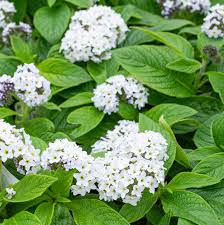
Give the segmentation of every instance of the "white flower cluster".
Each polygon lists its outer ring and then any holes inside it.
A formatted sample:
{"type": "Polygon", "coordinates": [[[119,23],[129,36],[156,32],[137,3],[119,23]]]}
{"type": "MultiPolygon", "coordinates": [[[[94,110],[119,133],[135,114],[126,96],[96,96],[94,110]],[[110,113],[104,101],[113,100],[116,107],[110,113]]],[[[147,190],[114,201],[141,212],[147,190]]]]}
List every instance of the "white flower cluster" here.
{"type": "Polygon", "coordinates": [[[134,105],[134,107],[139,109],[143,108],[148,101],[148,97],[149,95],[146,88],[135,79],[130,77],[126,78],[122,75],[118,75],[108,78],[105,83],[98,85],[94,91],[94,97],[92,98],[93,104],[94,102],[95,107],[107,114],[110,114],[119,110],[119,96],[124,96],[128,101],[128,103],[134,105]]]}
{"type": "Polygon", "coordinates": [[[5,74],[0,77],[0,106],[4,106],[5,105],[10,101],[11,97],[11,93],[12,93],[14,89],[14,85],[11,77],[5,74]]]}
{"type": "Polygon", "coordinates": [[[16,11],[16,10],[13,3],[10,2],[6,0],[0,0],[0,28],[4,28],[10,20],[10,18],[16,11]]]}
{"type": "Polygon", "coordinates": [[[40,105],[48,101],[48,97],[50,96],[51,92],[50,86],[50,82],[43,77],[41,76],[39,71],[35,66],[34,64],[26,64],[22,65],[19,65],[14,75],[13,79],[16,95],[30,107],[32,107],[40,105]]]}
{"type": "Polygon", "coordinates": [[[11,199],[16,195],[16,191],[12,188],[6,188],[6,193],[7,193],[6,197],[9,199],[11,199]]]}
{"type": "Polygon", "coordinates": [[[23,174],[32,173],[36,172],[36,171],[40,164],[40,160],[39,153],[40,155],[40,150],[34,148],[31,141],[30,136],[25,133],[24,129],[17,129],[13,126],[7,123],[2,120],[0,120],[0,155],[2,162],[6,162],[9,159],[15,160],[14,161],[18,171],[19,172],[23,174]]]}
{"type": "Polygon", "coordinates": [[[53,169],[59,166],[63,167],[66,170],[76,170],[74,174],[75,184],[71,188],[72,193],[75,195],[80,195],[84,196],[85,194],[90,192],[90,190],[95,189],[95,180],[94,169],[92,168],[94,164],[94,158],[88,154],[79,147],[76,143],[68,141],[67,139],[58,139],[54,142],[49,144],[49,147],[42,153],[41,160],[41,164],[44,169],[53,169]]]}
{"type": "Polygon", "coordinates": [[[69,29],[62,40],[60,51],[64,54],[65,58],[69,60],[73,63],[79,61],[93,61],[97,63],[111,58],[111,49],[115,48],[119,44],[126,38],[126,33],[128,30],[128,28],[121,16],[109,7],[105,6],[98,6],[96,5],[86,10],[82,10],[75,13],[70,24],[69,29]]]}
{"type": "Polygon", "coordinates": [[[106,152],[105,157],[95,159],[95,164],[97,167],[97,189],[102,200],[109,201],[122,199],[124,203],[128,203],[134,205],[141,199],[142,194],[145,189],[149,190],[150,193],[154,193],[159,184],[164,184],[165,174],[164,162],[168,159],[167,150],[167,143],[161,134],[152,131],[148,131],[141,133],[136,132],[137,123],[135,126],[132,122],[122,121],[119,126],[117,126],[113,132],[108,133],[106,137],[96,143],[93,148],[95,151],[98,150],[106,152]],[[127,133],[123,133],[125,124],[128,126],[127,133]],[[129,128],[134,127],[133,133],[129,128]],[[115,142],[114,136],[117,138],[115,142]],[[101,149],[103,145],[105,148],[101,149]]]}
{"type": "Polygon", "coordinates": [[[190,11],[192,13],[196,12],[203,13],[207,13],[211,5],[210,0],[157,0],[157,1],[162,7],[162,15],[166,17],[170,17],[174,12],[184,10],[190,11]]]}
{"type": "Polygon", "coordinates": [[[202,26],[202,31],[208,35],[208,37],[213,38],[223,38],[224,36],[224,5],[222,5],[218,4],[210,8],[208,15],[204,18],[204,22],[202,26]]]}
{"type": "Polygon", "coordinates": [[[2,34],[2,39],[4,43],[8,43],[9,39],[9,37],[10,35],[15,33],[16,34],[20,33],[26,35],[27,37],[31,37],[30,36],[32,32],[31,26],[28,24],[21,22],[18,24],[14,23],[16,22],[12,22],[8,24],[7,23],[6,27],[4,27],[2,34]]]}

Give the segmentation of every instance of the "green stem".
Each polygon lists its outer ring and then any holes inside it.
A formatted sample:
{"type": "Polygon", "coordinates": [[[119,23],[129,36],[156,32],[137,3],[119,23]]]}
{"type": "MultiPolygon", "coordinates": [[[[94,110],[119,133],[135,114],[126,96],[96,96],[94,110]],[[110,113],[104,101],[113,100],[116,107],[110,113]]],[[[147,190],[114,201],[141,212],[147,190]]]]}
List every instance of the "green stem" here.
{"type": "Polygon", "coordinates": [[[25,103],[21,102],[19,102],[18,105],[19,107],[15,110],[18,112],[19,116],[17,117],[16,124],[19,124],[17,125],[21,126],[25,125],[28,119],[30,111],[30,109],[25,103]]]}
{"type": "Polygon", "coordinates": [[[201,85],[200,86],[201,82],[202,78],[203,78],[204,74],[206,71],[209,61],[205,59],[203,59],[202,62],[202,66],[199,72],[196,76],[194,83],[194,86],[197,91],[199,89],[201,85]]]}

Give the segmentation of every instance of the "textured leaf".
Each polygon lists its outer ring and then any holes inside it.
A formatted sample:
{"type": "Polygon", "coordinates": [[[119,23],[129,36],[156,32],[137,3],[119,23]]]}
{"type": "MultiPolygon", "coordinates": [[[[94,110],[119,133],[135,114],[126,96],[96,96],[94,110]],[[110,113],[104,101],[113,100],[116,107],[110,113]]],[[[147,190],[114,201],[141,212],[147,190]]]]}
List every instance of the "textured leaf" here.
{"type": "Polygon", "coordinates": [[[62,59],[50,58],[42,62],[38,66],[41,72],[41,74],[53,84],[56,86],[63,87],[67,87],[65,88],[76,86],[83,83],[87,82],[91,80],[90,76],[87,74],[85,70],[80,67],[62,59]]]}
{"type": "Polygon", "coordinates": [[[52,220],[54,212],[54,208],[55,204],[50,202],[46,202],[41,204],[36,208],[35,213],[35,215],[38,217],[42,224],[43,225],[51,225],[52,220]]]}
{"type": "Polygon", "coordinates": [[[165,212],[169,213],[173,216],[180,217],[191,221],[197,224],[210,225],[221,225],[214,211],[210,206],[203,198],[196,194],[188,191],[176,191],[172,193],[174,194],[167,194],[162,195],[162,202],[165,212]]]}
{"type": "Polygon", "coordinates": [[[70,204],[69,205],[73,212],[74,219],[76,224],[79,225],[85,225],[89,224],[93,225],[104,225],[102,224],[109,225],[129,225],[129,223],[117,212],[104,203],[98,200],[94,199],[84,199],[80,200],[75,200],[70,204]]]}
{"type": "Polygon", "coordinates": [[[93,4],[93,0],[65,0],[65,1],[73,4],[81,8],[88,8],[93,4]]]}
{"type": "Polygon", "coordinates": [[[47,7],[43,7],[36,11],[34,18],[34,24],[36,28],[40,33],[49,43],[54,44],[58,42],[60,40],[68,25],[70,18],[71,15],[69,7],[65,4],[61,4],[60,6],[53,7],[51,8],[47,7]]]}
{"type": "Polygon", "coordinates": [[[163,117],[170,126],[180,121],[185,118],[190,117],[196,114],[198,112],[195,110],[187,106],[175,104],[161,104],[154,107],[147,112],[145,114],[152,119],[156,121],[160,121],[159,120],[162,115],[163,117]]]}
{"type": "Polygon", "coordinates": [[[75,138],[79,137],[85,134],[93,129],[102,121],[104,117],[104,113],[98,110],[93,106],[87,106],[77,109],[70,113],[67,119],[68,123],[73,124],[79,125],[72,133],[71,135],[75,138]]]}
{"type": "Polygon", "coordinates": [[[17,115],[17,112],[14,111],[8,108],[4,107],[0,107],[0,119],[3,119],[10,116],[17,115]]]}
{"type": "Polygon", "coordinates": [[[214,120],[213,124],[212,125],[212,131],[214,140],[217,146],[224,150],[224,139],[223,135],[224,131],[224,114],[221,114],[221,116],[214,120]]]}
{"type": "Polygon", "coordinates": [[[201,161],[194,167],[193,172],[204,174],[206,174],[210,176],[214,177],[218,179],[223,179],[224,177],[224,163],[223,165],[224,158],[224,154],[223,152],[221,153],[217,153],[210,156],[209,156],[201,161]]]}
{"type": "Polygon", "coordinates": [[[192,86],[193,76],[189,74],[188,75],[167,69],[165,66],[170,62],[177,60],[178,56],[175,52],[170,49],[166,47],[156,46],[132,46],[118,49],[114,51],[114,55],[117,61],[135,78],[141,82],[149,87],[167,95],[179,97],[186,97],[191,96],[194,92],[192,86]]]}

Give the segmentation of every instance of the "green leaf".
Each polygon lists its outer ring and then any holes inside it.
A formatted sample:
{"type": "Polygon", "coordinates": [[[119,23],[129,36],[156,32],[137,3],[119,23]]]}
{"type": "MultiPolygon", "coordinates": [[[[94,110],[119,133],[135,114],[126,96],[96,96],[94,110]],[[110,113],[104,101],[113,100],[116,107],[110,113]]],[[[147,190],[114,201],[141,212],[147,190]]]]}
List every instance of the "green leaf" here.
{"type": "Polygon", "coordinates": [[[190,221],[187,220],[182,218],[179,218],[178,220],[178,224],[176,225],[196,225],[190,221]]]}
{"type": "Polygon", "coordinates": [[[24,211],[21,212],[12,217],[8,219],[6,219],[4,220],[3,225],[42,225],[40,221],[37,216],[34,215],[28,212],[24,211]]]}
{"type": "Polygon", "coordinates": [[[28,3],[27,0],[19,1],[21,0],[12,0],[13,4],[14,3],[16,10],[16,12],[13,17],[13,21],[16,21],[17,23],[21,21],[23,21],[24,17],[26,16],[27,4],[28,3]]]}
{"type": "Polygon", "coordinates": [[[221,153],[217,153],[207,157],[201,161],[193,168],[193,172],[197,173],[206,174],[210,176],[214,177],[218,179],[223,179],[224,177],[224,162],[223,164],[224,158],[224,154],[223,152],[221,153]]]}
{"type": "Polygon", "coordinates": [[[176,191],[172,194],[168,193],[161,195],[163,207],[166,213],[170,213],[173,216],[180,217],[191,221],[197,224],[210,225],[221,225],[214,211],[210,206],[203,198],[196,194],[188,191],[176,191]]]}
{"type": "Polygon", "coordinates": [[[88,72],[89,72],[92,77],[96,82],[97,83],[99,84],[105,82],[106,78],[107,80],[106,62],[101,62],[103,63],[97,64],[92,62],[88,62],[87,67],[88,72]]]}
{"type": "Polygon", "coordinates": [[[21,62],[20,63],[17,59],[7,58],[0,58],[0,75],[6,74],[9,75],[13,75],[15,72],[17,68],[17,67],[21,62]]]}
{"type": "Polygon", "coordinates": [[[47,7],[43,7],[37,10],[34,16],[34,24],[36,28],[39,32],[49,43],[54,44],[55,44],[60,41],[68,25],[70,18],[71,15],[69,7],[65,4],[61,4],[60,6],[56,6],[51,8],[47,7]]]}
{"type": "Polygon", "coordinates": [[[190,172],[183,172],[178,174],[169,182],[169,183],[166,187],[171,190],[175,190],[193,188],[199,188],[212,185],[217,183],[221,180],[208,176],[208,175],[199,174],[190,172]]]}
{"type": "Polygon", "coordinates": [[[95,199],[83,199],[81,200],[75,200],[70,204],[69,205],[73,213],[74,219],[76,224],[79,225],[85,225],[89,224],[100,225],[104,224],[111,225],[129,225],[129,223],[117,212],[111,208],[103,202],[95,199]]]}
{"type": "Polygon", "coordinates": [[[51,7],[56,3],[56,0],[48,0],[48,4],[50,8],[51,7]]]}
{"type": "Polygon", "coordinates": [[[26,63],[32,63],[33,61],[33,55],[31,50],[28,44],[21,39],[20,37],[14,36],[10,36],[11,45],[14,52],[17,58],[21,60],[21,62],[26,63]]]}
{"type": "Polygon", "coordinates": [[[120,101],[119,105],[119,109],[118,113],[123,119],[130,120],[135,120],[138,115],[138,111],[135,107],[134,109],[134,106],[129,104],[126,102],[124,102],[120,101]]]}
{"type": "Polygon", "coordinates": [[[223,151],[224,149],[224,139],[223,135],[224,131],[224,114],[221,114],[221,116],[217,118],[213,121],[212,128],[213,137],[215,142],[217,146],[221,148],[223,151]]]}
{"type": "Polygon", "coordinates": [[[116,59],[131,75],[142,83],[158,91],[167,95],[179,97],[186,97],[191,96],[194,92],[192,86],[192,82],[195,76],[188,74],[188,75],[167,69],[166,66],[168,63],[173,61],[179,58],[179,57],[175,52],[170,49],[166,47],[156,46],[132,46],[118,49],[113,51],[114,55],[116,59]]]}
{"type": "Polygon", "coordinates": [[[133,206],[129,204],[124,204],[119,212],[129,223],[132,223],[137,221],[144,217],[151,209],[158,199],[158,193],[153,194],[149,193],[146,189],[146,192],[145,190],[141,199],[138,203],[137,206],[133,206]]]}
{"type": "Polygon", "coordinates": [[[70,113],[67,119],[67,122],[71,124],[74,124],[79,125],[72,133],[71,135],[75,138],[79,137],[87,133],[93,129],[102,121],[104,117],[104,113],[98,110],[93,106],[87,106],[77,109],[70,113]]]}
{"type": "Polygon", "coordinates": [[[223,103],[224,103],[224,73],[218,72],[207,72],[206,75],[207,73],[210,82],[214,90],[214,91],[218,93],[223,103]]]}
{"type": "Polygon", "coordinates": [[[40,63],[38,67],[39,68],[42,75],[47,79],[54,85],[56,86],[68,88],[70,87],[77,86],[80,84],[90,81],[91,79],[84,69],[65,60],[61,59],[54,58],[50,58],[40,63]]]}
{"type": "Polygon", "coordinates": [[[68,208],[61,204],[57,204],[55,207],[53,219],[51,225],[77,225],[74,222],[70,212],[68,208]]]}
{"type": "Polygon", "coordinates": [[[19,182],[12,186],[16,192],[16,195],[11,199],[5,199],[6,201],[15,203],[20,202],[24,202],[32,200],[42,195],[57,179],[53,177],[49,176],[41,175],[34,174],[36,175],[27,175],[23,178],[19,182]]]}
{"type": "Polygon", "coordinates": [[[152,120],[148,117],[142,114],[140,114],[139,119],[139,128],[141,132],[146,131],[144,130],[149,130],[161,133],[166,140],[168,144],[167,151],[168,149],[167,155],[168,153],[169,158],[165,163],[165,168],[167,169],[166,173],[172,165],[175,158],[176,152],[176,144],[172,137],[171,137],[170,133],[165,130],[162,126],[152,120]]]}
{"type": "Polygon", "coordinates": [[[194,136],[194,142],[197,147],[202,147],[213,146],[215,145],[213,136],[212,131],[212,125],[215,120],[221,116],[221,114],[216,114],[211,117],[199,126],[199,127],[194,136]]]}
{"type": "Polygon", "coordinates": [[[8,108],[4,107],[0,107],[0,119],[3,119],[10,116],[17,115],[17,112],[14,111],[8,108]]]}
{"type": "Polygon", "coordinates": [[[31,140],[33,145],[36,149],[40,149],[42,151],[46,149],[48,145],[47,144],[46,142],[41,139],[37,137],[32,137],[31,135],[31,140]]]}
{"type": "Polygon", "coordinates": [[[55,204],[56,203],[46,202],[41,204],[36,208],[35,213],[35,215],[38,217],[41,222],[42,225],[51,225],[52,220],[54,212],[54,208],[55,204]]]}
{"type": "Polygon", "coordinates": [[[199,161],[213,154],[217,153],[222,152],[222,150],[215,146],[209,146],[207,147],[201,147],[188,153],[188,156],[191,161],[199,161]]]}
{"type": "Polygon", "coordinates": [[[173,33],[165,32],[155,32],[146,28],[136,28],[146,33],[150,36],[174,50],[177,53],[181,55],[189,58],[193,58],[194,56],[194,50],[191,44],[185,39],[179,35],[173,33]]]}
{"type": "Polygon", "coordinates": [[[190,74],[195,72],[199,70],[201,67],[202,66],[201,63],[193,59],[185,58],[181,58],[167,64],[166,67],[169,69],[173,70],[190,74]]]}
{"type": "Polygon", "coordinates": [[[79,106],[92,103],[91,97],[92,98],[93,97],[93,93],[89,92],[83,92],[81,93],[80,93],[68,99],[59,106],[62,108],[67,108],[79,106]]]}
{"type": "Polygon", "coordinates": [[[56,103],[51,102],[47,102],[42,105],[42,106],[47,109],[50,110],[52,110],[61,111],[60,107],[55,104],[56,103]]]}
{"type": "Polygon", "coordinates": [[[165,214],[161,219],[158,225],[169,225],[170,224],[171,216],[169,213],[167,214],[165,214]]]}
{"type": "Polygon", "coordinates": [[[65,1],[73,4],[81,8],[89,8],[91,5],[92,7],[93,1],[94,0],[65,0],[65,1]]]}
{"type": "Polygon", "coordinates": [[[159,121],[160,117],[163,116],[163,117],[170,126],[180,121],[185,118],[190,117],[196,114],[198,112],[195,110],[187,106],[175,104],[171,104],[167,103],[169,104],[161,104],[154,107],[145,113],[145,115],[146,115],[155,121],[159,121]]]}

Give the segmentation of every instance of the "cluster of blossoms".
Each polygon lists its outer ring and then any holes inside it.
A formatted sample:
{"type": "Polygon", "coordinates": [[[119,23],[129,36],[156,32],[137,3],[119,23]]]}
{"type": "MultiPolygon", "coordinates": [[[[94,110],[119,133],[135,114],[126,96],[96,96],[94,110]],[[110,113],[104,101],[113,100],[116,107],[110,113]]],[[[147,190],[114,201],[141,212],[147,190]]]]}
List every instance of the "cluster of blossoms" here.
{"type": "Polygon", "coordinates": [[[6,105],[10,102],[11,98],[11,94],[14,90],[14,84],[11,77],[6,75],[2,75],[0,78],[0,106],[6,105]]]}
{"type": "Polygon", "coordinates": [[[223,38],[224,36],[224,5],[223,5],[218,4],[210,8],[208,15],[204,18],[204,22],[202,26],[202,31],[206,33],[210,38],[223,38]]]}
{"type": "Polygon", "coordinates": [[[148,95],[149,95],[146,88],[135,79],[130,77],[127,78],[122,75],[117,75],[107,79],[105,83],[98,85],[94,91],[94,97],[92,98],[93,104],[94,102],[95,107],[107,114],[110,114],[119,110],[119,95],[122,99],[123,96],[128,102],[128,103],[134,105],[134,107],[139,109],[143,108],[148,101],[148,95]]]}
{"type": "Polygon", "coordinates": [[[0,0],[0,28],[4,28],[7,24],[8,22],[9,24],[10,19],[12,16],[16,11],[16,10],[13,3],[10,2],[6,0],[0,0]]]}
{"type": "Polygon", "coordinates": [[[48,148],[42,153],[41,158],[41,164],[44,169],[53,169],[59,166],[63,167],[66,170],[75,170],[74,177],[75,181],[75,185],[71,186],[71,190],[74,195],[80,195],[84,196],[85,194],[90,192],[90,190],[95,189],[95,175],[93,167],[94,163],[94,158],[88,154],[79,147],[76,143],[68,141],[67,139],[58,139],[54,142],[49,144],[48,148]]]}
{"type": "Polygon", "coordinates": [[[48,101],[48,97],[49,97],[51,93],[50,86],[50,82],[43,77],[41,76],[39,71],[35,66],[34,64],[25,64],[23,65],[19,65],[14,75],[13,80],[16,95],[30,107],[32,107],[40,105],[48,101]]]}
{"type": "Polygon", "coordinates": [[[97,165],[97,188],[100,198],[106,201],[110,201],[120,199],[125,203],[136,205],[140,199],[144,190],[147,189],[150,193],[154,193],[159,184],[164,184],[165,174],[164,162],[168,159],[167,152],[167,143],[161,134],[151,131],[147,131],[142,133],[136,132],[138,125],[128,121],[121,121],[119,125],[115,127],[114,131],[110,132],[93,146],[94,152],[101,151],[106,152],[104,157],[95,159],[95,165],[97,165]],[[134,128],[132,133],[130,128],[134,128]],[[126,124],[127,128],[124,128],[126,124]]]}
{"type": "Polygon", "coordinates": [[[115,48],[119,44],[126,38],[126,33],[128,30],[128,28],[121,16],[114,11],[110,7],[104,6],[98,6],[96,5],[86,10],[82,10],[75,13],[70,24],[69,29],[62,40],[60,51],[64,54],[65,58],[69,60],[73,63],[79,61],[93,61],[97,63],[111,58],[111,49],[115,48]]]}
{"type": "Polygon", "coordinates": [[[184,10],[189,11],[192,13],[196,12],[203,13],[207,13],[211,5],[210,0],[157,0],[157,2],[161,5],[162,9],[162,15],[166,17],[169,17],[175,12],[184,10]]]}
{"type": "Polygon", "coordinates": [[[16,191],[12,188],[6,188],[6,193],[7,193],[6,197],[9,199],[12,199],[14,195],[15,196],[16,195],[16,191]]]}
{"type": "Polygon", "coordinates": [[[6,162],[9,159],[14,160],[16,166],[18,171],[22,174],[25,174],[32,173],[36,172],[40,164],[40,160],[39,153],[40,155],[40,150],[34,148],[31,141],[30,136],[25,133],[23,129],[17,129],[13,126],[7,123],[2,120],[0,120],[0,155],[2,162],[6,162]]]}
{"type": "Polygon", "coordinates": [[[17,34],[18,36],[18,33],[27,37],[30,37],[32,32],[31,26],[28,24],[21,22],[19,22],[19,24],[14,23],[16,22],[12,22],[8,24],[4,28],[2,32],[2,39],[4,43],[8,43],[9,39],[9,36],[13,34],[17,34]]]}

